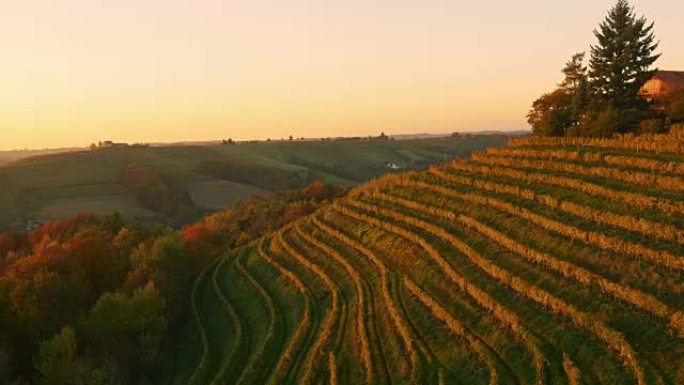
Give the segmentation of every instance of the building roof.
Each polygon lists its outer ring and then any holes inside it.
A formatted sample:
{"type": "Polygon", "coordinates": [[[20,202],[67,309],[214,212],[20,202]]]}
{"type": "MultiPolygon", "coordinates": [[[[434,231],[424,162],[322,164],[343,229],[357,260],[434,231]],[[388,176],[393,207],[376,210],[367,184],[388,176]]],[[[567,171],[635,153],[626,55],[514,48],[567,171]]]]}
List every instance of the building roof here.
{"type": "Polygon", "coordinates": [[[661,80],[669,85],[669,86],[679,88],[684,88],[684,71],[658,71],[653,77],[661,80]]]}

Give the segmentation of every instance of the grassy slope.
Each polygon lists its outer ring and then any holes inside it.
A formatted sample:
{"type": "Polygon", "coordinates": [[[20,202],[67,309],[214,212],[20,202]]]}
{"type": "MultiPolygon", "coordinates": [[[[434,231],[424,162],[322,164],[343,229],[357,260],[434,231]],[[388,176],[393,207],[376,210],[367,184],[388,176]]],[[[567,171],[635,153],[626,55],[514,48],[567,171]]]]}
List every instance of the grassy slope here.
{"type": "Polygon", "coordinates": [[[213,209],[227,207],[236,201],[254,194],[264,193],[263,189],[248,184],[219,180],[196,172],[198,166],[205,161],[225,159],[287,171],[299,171],[334,184],[345,186],[357,184],[387,171],[386,163],[395,163],[402,167],[423,167],[443,160],[445,152],[448,157],[467,155],[472,151],[504,143],[502,137],[489,136],[464,139],[436,139],[397,141],[325,141],[244,143],[239,145],[185,146],[118,149],[92,152],[88,151],[56,154],[28,158],[0,167],[0,228],[27,217],[50,218],[73,215],[81,212],[108,213],[117,210],[129,218],[148,220],[159,219],[157,214],[140,207],[127,189],[119,184],[120,171],[128,161],[154,169],[175,188],[189,193],[197,206],[213,209]]]}
{"type": "MultiPolygon", "coordinates": [[[[262,244],[265,251],[311,288],[315,318],[307,338],[295,340],[292,333],[267,354],[258,354],[268,316],[246,323],[248,332],[258,337],[236,362],[263,360],[262,384],[265,378],[286,378],[288,383],[342,383],[559,384],[684,384],[684,137],[652,138],[669,143],[663,152],[600,147],[596,144],[622,146],[625,142],[586,142],[586,146],[556,142],[515,141],[506,151],[491,151],[429,171],[388,176],[361,186],[344,198],[280,232],[291,249],[282,247],[279,234],[267,235],[262,244]],[[298,352],[289,366],[275,365],[288,349],[298,352]],[[332,289],[342,295],[342,311],[333,311],[332,289]],[[337,336],[327,344],[313,342],[329,335],[337,336]],[[329,276],[332,281],[324,285],[320,274],[329,276]],[[549,161],[564,163],[565,171],[549,161]],[[640,199],[623,198],[635,192],[640,199]]],[[[256,244],[238,252],[249,256],[250,270],[257,281],[284,287],[267,291],[283,293],[290,279],[272,269],[265,275],[266,261],[256,252],[256,244]]],[[[264,303],[262,295],[237,296],[248,284],[244,277],[234,275],[236,313],[249,315],[264,303]]],[[[177,378],[187,378],[194,370],[186,365],[177,378]]],[[[301,296],[290,286],[288,299],[301,301],[301,296]]],[[[225,355],[207,355],[207,361],[223,362],[225,355]]],[[[290,315],[282,297],[277,311],[290,315]]],[[[290,331],[301,322],[301,317],[287,322],[290,331]]],[[[211,322],[210,314],[200,313],[200,319],[211,322]]]]}

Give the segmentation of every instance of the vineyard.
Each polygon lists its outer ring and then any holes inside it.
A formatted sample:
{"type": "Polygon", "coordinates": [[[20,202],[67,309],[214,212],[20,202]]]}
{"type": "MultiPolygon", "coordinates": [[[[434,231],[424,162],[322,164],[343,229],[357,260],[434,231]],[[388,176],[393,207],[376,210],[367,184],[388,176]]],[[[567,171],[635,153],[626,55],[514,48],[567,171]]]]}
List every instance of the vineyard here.
{"type": "Polygon", "coordinates": [[[347,196],[213,263],[195,282],[191,297],[193,319],[185,332],[176,375],[176,384],[569,384],[684,384],[684,135],[675,133],[666,136],[618,137],[611,139],[584,139],[523,138],[511,140],[507,147],[491,149],[429,170],[384,176],[354,189],[347,196]]]}

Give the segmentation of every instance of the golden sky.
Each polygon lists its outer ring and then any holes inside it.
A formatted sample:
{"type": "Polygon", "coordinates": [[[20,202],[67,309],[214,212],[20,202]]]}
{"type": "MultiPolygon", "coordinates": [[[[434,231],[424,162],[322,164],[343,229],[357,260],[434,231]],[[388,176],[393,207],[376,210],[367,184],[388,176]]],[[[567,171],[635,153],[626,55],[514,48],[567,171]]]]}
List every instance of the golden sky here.
{"type": "MultiPolygon", "coordinates": [[[[560,81],[560,68],[573,53],[589,49],[594,42],[592,31],[615,1],[601,0],[578,0],[570,2],[531,0],[508,1],[412,0],[24,0],[3,2],[0,15],[0,149],[81,146],[101,140],[136,142],[164,142],[193,140],[336,136],[387,133],[440,132],[526,128],[525,115],[533,99],[560,81]]],[[[639,11],[655,22],[663,56],[657,65],[664,69],[684,69],[684,0],[641,0],[634,3],[639,11]]]]}

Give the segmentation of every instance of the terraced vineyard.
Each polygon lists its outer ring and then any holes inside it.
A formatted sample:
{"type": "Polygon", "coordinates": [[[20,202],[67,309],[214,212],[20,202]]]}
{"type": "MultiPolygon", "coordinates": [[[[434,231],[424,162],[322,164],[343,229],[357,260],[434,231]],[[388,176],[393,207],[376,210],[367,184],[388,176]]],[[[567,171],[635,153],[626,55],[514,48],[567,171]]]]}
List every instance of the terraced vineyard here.
{"type": "Polygon", "coordinates": [[[622,384],[684,384],[684,134],[608,139],[570,139],[524,138],[511,141],[508,147],[492,149],[444,166],[374,180],[352,191],[348,196],[213,264],[197,279],[192,295],[194,319],[178,371],[177,384],[622,384]]]}

